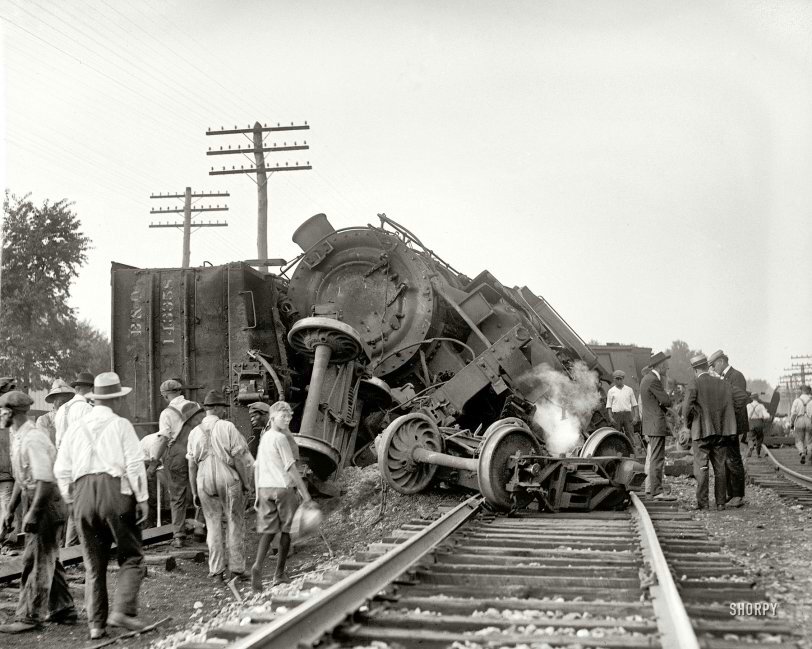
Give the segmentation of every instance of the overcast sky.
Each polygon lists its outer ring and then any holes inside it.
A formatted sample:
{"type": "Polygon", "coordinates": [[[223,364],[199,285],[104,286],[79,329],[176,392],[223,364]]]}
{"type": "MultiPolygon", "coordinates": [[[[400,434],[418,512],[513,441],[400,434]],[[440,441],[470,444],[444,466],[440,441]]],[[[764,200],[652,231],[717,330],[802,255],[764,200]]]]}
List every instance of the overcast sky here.
{"type": "Polygon", "coordinates": [[[192,235],[192,265],[256,258],[256,188],[249,175],[208,176],[209,167],[253,162],[205,156],[207,148],[248,143],[241,136],[205,136],[206,129],[265,122],[310,123],[310,132],[272,136],[268,143],[307,139],[311,151],[268,155],[273,162],[311,162],[314,170],[273,174],[269,183],[269,254],[290,259],[299,251],[289,238],[303,219],[324,211],[336,228],[376,222],[380,211],[407,226],[449,263],[471,276],[486,268],[508,285],[526,285],[549,300],[583,338],[664,348],[677,338],[709,353],[722,346],[745,375],[775,382],[794,354],[812,353],[812,2],[667,2],[327,1],[2,0],[2,175],[5,187],[36,200],[70,198],[95,247],[72,292],[78,315],[109,332],[111,260],[144,267],[181,265],[181,232],[149,228],[149,210],[172,202],[149,200],[151,193],[228,190],[228,228],[203,228],[192,235]]]}

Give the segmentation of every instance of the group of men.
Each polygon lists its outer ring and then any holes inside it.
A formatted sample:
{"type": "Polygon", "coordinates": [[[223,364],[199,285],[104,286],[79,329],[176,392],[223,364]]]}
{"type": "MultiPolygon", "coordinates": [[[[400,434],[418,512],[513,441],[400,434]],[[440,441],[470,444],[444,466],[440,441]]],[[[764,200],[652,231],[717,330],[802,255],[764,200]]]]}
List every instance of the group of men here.
{"type": "Polygon", "coordinates": [[[15,633],[39,629],[44,621],[74,625],[79,618],[58,555],[64,525],[72,521],[82,548],[85,571],[85,603],[91,640],[105,636],[107,625],[138,631],[146,625],[137,615],[137,596],[145,573],[140,526],[149,518],[148,474],[154,474],[161,460],[168,476],[175,547],[183,545],[187,496],[202,511],[206,520],[210,576],[225,580],[227,564],[232,579],[249,579],[245,566],[245,498],[253,493],[260,544],[249,575],[255,590],[262,590],[262,565],[277,533],[280,538],[274,584],[285,580],[285,565],[290,546],[290,529],[299,501],[311,499],[296,466],[298,450],[289,429],[293,409],[285,402],[251,404],[251,422],[262,431],[256,462],[249,451],[245,438],[225,416],[229,403],[219,391],[209,391],[201,406],[184,398],[182,384],[173,378],[161,384],[161,392],[168,403],[160,417],[157,444],[148,462],[134,426],[120,414],[131,388],[122,386],[117,373],[107,372],[95,376],[83,372],[69,385],[57,381],[46,399],[56,407],[33,423],[28,416],[33,400],[7,381],[0,402],[0,428],[8,428],[10,467],[4,466],[0,455],[0,479],[10,473],[14,484],[2,517],[2,535],[10,531],[21,502],[26,513],[21,524],[25,535],[20,596],[13,623],[0,625],[0,632],[15,633]],[[111,608],[107,591],[107,567],[113,542],[119,569],[116,589],[111,608]]]}

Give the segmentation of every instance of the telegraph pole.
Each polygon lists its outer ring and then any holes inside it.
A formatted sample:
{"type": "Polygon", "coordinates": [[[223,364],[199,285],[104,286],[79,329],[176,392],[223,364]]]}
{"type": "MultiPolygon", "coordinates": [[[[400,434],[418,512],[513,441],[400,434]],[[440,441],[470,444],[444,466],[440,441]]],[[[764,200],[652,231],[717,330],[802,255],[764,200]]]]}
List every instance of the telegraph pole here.
{"type": "Polygon", "coordinates": [[[310,149],[305,140],[300,144],[295,140],[291,146],[286,141],[279,147],[276,142],[271,146],[265,146],[265,138],[268,133],[288,131],[310,130],[307,121],[300,125],[283,126],[278,123],[274,127],[255,122],[254,127],[226,129],[222,128],[218,131],[209,129],[205,135],[235,135],[240,134],[248,138],[250,133],[251,147],[220,148],[215,150],[210,147],[207,152],[208,156],[221,155],[242,154],[246,156],[253,153],[253,167],[240,166],[239,170],[233,165],[230,170],[224,166],[219,170],[211,169],[208,175],[220,175],[246,173],[255,174],[258,194],[257,231],[257,251],[259,259],[267,259],[268,233],[267,235],[268,203],[267,187],[268,174],[280,171],[312,170],[309,160],[303,166],[296,162],[292,165],[286,162],[284,166],[277,163],[275,166],[265,164],[265,153],[272,152],[306,150],[310,149]]]}
{"type": "Polygon", "coordinates": [[[799,355],[797,356],[790,356],[791,360],[798,360],[802,362],[798,363],[792,363],[791,368],[794,370],[800,370],[801,384],[805,386],[807,373],[812,366],[812,355],[799,355]]]}
{"type": "Polygon", "coordinates": [[[192,227],[198,228],[205,227],[227,227],[227,223],[218,221],[205,223],[192,221],[193,213],[197,214],[205,212],[228,211],[228,206],[212,206],[193,208],[192,203],[192,198],[230,197],[229,192],[210,192],[192,193],[191,187],[186,187],[184,194],[151,194],[150,199],[184,199],[183,209],[171,208],[151,209],[150,214],[176,214],[183,213],[183,223],[150,223],[149,228],[182,227],[183,233],[182,268],[190,268],[190,240],[192,227]]]}

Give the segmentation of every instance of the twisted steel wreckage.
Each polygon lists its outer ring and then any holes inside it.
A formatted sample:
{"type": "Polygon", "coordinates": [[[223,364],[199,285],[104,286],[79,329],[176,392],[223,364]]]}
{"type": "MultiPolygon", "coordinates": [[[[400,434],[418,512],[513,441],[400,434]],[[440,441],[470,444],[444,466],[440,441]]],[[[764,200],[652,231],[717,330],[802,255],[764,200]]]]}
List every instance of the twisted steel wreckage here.
{"type": "Polygon", "coordinates": [[[142,436],[156,429],[161,406],[158,386],[165,377],[179,377],[188,388],[187,397],[200,401],[208,388],[223,389],[231,400],[231,419],[244,431],[251,431],[247,408],[252,402],[284,399],[294,404],[296,415],[292,425],[310,484],[326,494],[334,493],[334,480],[348,464],[364,465],[377,461],[387,484],[405,494],[417,493],[434,482],[480,491],[492,508],[509,511],[537,501],[539,508],[551,511],[619,506],[645,476],[624,435],[604,425],[599,404],[599,382],[611,379],[595,354],[544,299],[527,288],[508,288],[486,270],[471,278],[448,265],[406,228],[379,214],[380,224],[334,230],[323,213],[306,220],[292,236],[304,253],[287,265],[280,259],[178,269],[142,269],[112,264],[113,347],[114,368],[135,393],[127,414],[142,436]],[[279,274],[257,270],[273,263],[281,264],[279,274]],[[561,449],[559,434],[572,436],[561,449]]]}

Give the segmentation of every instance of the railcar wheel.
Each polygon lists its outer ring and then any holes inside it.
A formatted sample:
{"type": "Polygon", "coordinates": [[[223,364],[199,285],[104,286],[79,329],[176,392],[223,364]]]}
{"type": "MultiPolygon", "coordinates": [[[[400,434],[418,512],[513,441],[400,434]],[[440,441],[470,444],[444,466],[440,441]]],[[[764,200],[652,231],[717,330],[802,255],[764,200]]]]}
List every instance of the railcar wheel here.
{"type": "Polygon", "coordinates": [[[520,419],[508,418],[494,423],[486,432],[485,439],[482,445],[478,463],[478,482],[480,491],[490,505],[497,509],[507,511],[515,506],[519,508],[526,506],[533,498],[527,494],[518,494],[515,501],[506,487],[512,476],[513,470],[509,465],[510,459],[518,453],[529,455],[539,454],[539,445],[532,433],[520,419]]]}
{"type": "Polygon", "coordinates": [[[420,492],[429,485],[437,470],[437,465],[414,461],[413,456],[414,449],[422,448],[428,451],[443,452],[443,439],[435,422],[428,416],[422,413],[410,413],[397,418],[383,431],[378,452],[378,463],[381,474],[392,488],[403,494],[412,494],[420,492]]]}
{"type": "Polygon", "coordinates": [[[623,433],[611,427],[603,427],[593,432],[585,442],[578,456],[585,458],[594,457],[633,457],[633,448],[631,443],[623,433]]]}
{"type": "Polygon", "coordinates": [[[314,357],[318,346],[328,346],[331,351],[329,364],[341,364],[353,360],[366,353],[359,333],[351,326],[336,319],[325,317],[308,317],[299,320],[292,326],[288,334],[288,341],[296,351],[306,356],[314,357]]]}

